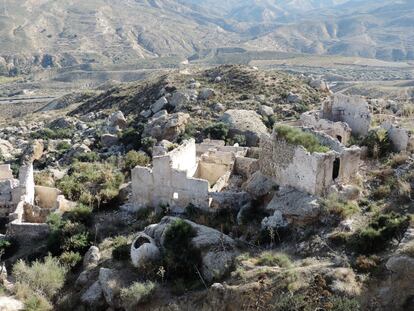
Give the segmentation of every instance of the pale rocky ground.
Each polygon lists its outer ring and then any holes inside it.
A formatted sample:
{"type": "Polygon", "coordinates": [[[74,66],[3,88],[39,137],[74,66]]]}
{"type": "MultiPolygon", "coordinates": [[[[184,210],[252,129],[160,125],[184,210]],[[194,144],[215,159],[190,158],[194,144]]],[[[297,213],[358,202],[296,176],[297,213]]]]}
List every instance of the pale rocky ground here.
{"type": "MultiPolygon", "coordinates": [[[[250,179],[243,187],[254,196],[258,209],[243,217],[240,206],[230,215],[186,215],[199,232],[193,245],[202,251],[204,261],[219,270],[220,278],[216,279],[201,270],[205,283],[196,289],[188,288],[177,293],[177,285],[159,276],[153,278],[159,285],[150,301],[139,307],[143,310],[276,310],[285,310],[286,305],[277,309],[284,297],[304,295],[318,306],[329,310],[330,297],[345,297],[359,302],[364,310],[409,310],[413,308],[412,270],[414,266],[412,250],[412,219],[401,241],[393,240],[388,248],[378,253],[379,261],[372,270],[362,270],[356,263],[359,256],[345,246],[334,242],[336,233],[352,234],[366,225],[376,211],[392,210],[408,216],[414,212],[412,197],[414,180],[409,175],[414,167],[413,148],[411,144],[402,161],[391,166],[392,156],[384,160],[365,159],[360,171],[359,197],[345,202],[359,205],[357,212],[342,219],[338,215],[324,211],[322,202],[310,203],[299,193],[301,206],[292,201],[284,213],[296,216],[288,224],[262,207],[267,206],[276,190],[274,183],[260,177],[250,179]],[[394,187],[386,197],[376,199],[371,197],[387,175],[407,178],[409,200],[401,202],[399,191],[402,185],[394,187]],[[292,260],[289,264],[259,261],[264,251],[287,253],[292,260]],[[280,230],[261,237],[262,221],[265,217],[280,230]],[[213,259],[209,254],[218,249],[221,255],[213,259]]],[[[199,141],[206,136],[204,129],[213,122],[222,121],[229,123],[230,129],[253,140],[272,129],[271,117],[277,122],[286,121],[295,122],[303,111],[318,108],[329,93],[326,85],[317,79],[295,77],[279,72],[267,72],[244,66],[224,66],[218,68],[184,73],[176,71],[166,76],[156,76],[146,81],[118,85],[83,96],[68,96],[48,104],[44,110],[20,117],[19,121],[5,119],[0,127],[0,162],[5,161],[18,166],[22,156],[33,153],[33,138],[43,151],[36,158],[35,171],[47,173],[40,178],[42,182],[55,184],[70,172],[73,159],[80,155],[96,153],[102,163],[112,157],[120,161],[135,141],[125,144],[122,135],[132,128],[134,133],[138,132],[177,144],[190,135],[199,141]],[[51,138],[41,132],[46,129],[64,136],[51,138]],[[66,143],[65,148],[58,148],[62,143],[66,143]]],[[[144,273],[133,265],[129,258],[118,260],[112,256],[116,236],[123,236],[130,244],[142,229],[158,245],[162,245],[162,233],[173,216],[166,211],[160,215],[129,213],[119,208],[131,192],[124,184],[125,198],[120,194],[116,202],[95,210],[90,230],[95,234],[94,246],[83,257],[83,262],[72,270],[64,287],[54,302],[57,310],[82,310],[129,309],[119,300],[120,289],[137,280],[145,279],[144,273]],[[159,223],[154,227],[146,227],[153,223],[159,223]]],[[[406,103],[383,100],[371,100],[370,105],[375,123],[388,114],[407,126],[411,126],[412,118],[401,111],[406,103]]],[[[28,258],[34,249],[25,246],[6,262],[8,266],[19,257],[28,258]]],[[[0,301],[6,300],[15,304],[8,304],[9,310],[20,310],[19,302],[4,296],[0,301]]],[[[45,255],[45,246],[39,241],[37,256],[45,255]]],[[[232,187],[240,188],[238,177],[232,180],[232,187]]],[[[148,256],[155,258],[157,254],[148,251],[148,256]]],[[[123,172],[128,183],[128,172],[123,172]]],[[[333,310],[355,310],[339,308],[333,310]]]]}

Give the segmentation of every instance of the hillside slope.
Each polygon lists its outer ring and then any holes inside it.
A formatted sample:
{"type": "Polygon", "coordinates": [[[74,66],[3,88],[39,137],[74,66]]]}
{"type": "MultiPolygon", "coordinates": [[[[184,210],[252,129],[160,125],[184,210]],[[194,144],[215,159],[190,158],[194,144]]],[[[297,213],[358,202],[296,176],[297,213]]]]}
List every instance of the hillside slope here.
{"type": "Polygon", "coordinates": [[[5,0],[0,7],[0,74],[14,75],[31,71],[35,68],[69,67],[81,64],[99,64],[103,65],[134,64],[137,60],[170,56],[188,57],[202,50],[226,47],[241,47],[256,51],[261,50],[371,57],[389,60],[401,60],[414,59],[413,19],[414,3],[406,0],[400,1],[389,0],[385,1],[337,0],[316,1],[312,0],[287,0],[223,1],[211,0],[200,3],[193,0],[94,0],[90,1],[72,0],[5,0]]]}

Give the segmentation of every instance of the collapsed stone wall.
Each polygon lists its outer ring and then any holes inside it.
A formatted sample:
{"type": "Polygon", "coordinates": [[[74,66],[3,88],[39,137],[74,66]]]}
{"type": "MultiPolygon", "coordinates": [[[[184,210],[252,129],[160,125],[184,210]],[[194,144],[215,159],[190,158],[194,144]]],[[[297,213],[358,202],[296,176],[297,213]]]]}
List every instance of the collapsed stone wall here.
{"type": "Polygon", "coordinates": [[[263,135],[261,145],[262,151],[258,162],[261,173],[266,176],[272,178],[275,183],[281,186],[289,186],[302,191],[317,195],[324,195],[334,183],[342,183],[344,184],[353,182],[358,175],[361,153],[361,148],[354,146],[347,148],[337,140],[322,132],[315,132],[310,129],[302,129],[314,134],[323,145],[329,146],[331,151],[324,153],[309,153],[303,146],[291,144],[282,138],[278,136],[275,130],[271,137],[263,135]]]}
{"type": "Polygon", "coordinates": [[[9,164],[3,164],[1,165],[0,166],[0,180],[14,179],[13,174],[11,168],[9,164]]]}
{"type": "Polygon", "coordinates": [[[321,131],[335,138],[339,141],[344,144],[348,144],[351,137],[351,133],[352,131],[348,124],[344,122],[336,122],[325,119],[324,120],[321,111],[311,111],[305,113],[301,115],[301,120],[302,126],[311,128],[317,131],[321,131]]]}
{"type": "Polygon", "coordinates": [[[240,155],[246,155],[248,148],[224,146],[224,142],[220,141],[207,141],[196,146],[194,138],[185,142],[177,148],[165,155],[154,156],[152,168],[142,167],[135,167],[132,171],[132,202],[135,209],[146,207],[153,207],[157,208],[161,205],[167,205],[174,209],[181,210],[190,204],[207,209],[210,205],[212,201],[212,193],[219,192],[227,186],[235,164],[236,158],[240,155]]]}
{"type": "Polygon", "coordinates": [[[259,164],[260,170],[264,175],[273,179],[275,183],[281,186],[290,186],[302,191],[314,194],[322,195],[332,183],[333,164],[335,159],[335,152],[321,153],[316,153],[310,154],[303,146],[290,144],[286,142],[283,138],[279,138],[275,130],[271,137],[263,136],[261,142],[262,152],[259,159],[259,164]]]}
{"type": "Polygon", "coordinates": [[[161,205],[167,205],[173,208],[181,207],[185,207],[191,203],[202,208],[208,208],[209,204],[209,181],[191,177],[196,172],[197,166],[195,141],[192,139],[182,145],[166,155],[153,157],[153,168],[137,167],[132,170],[132,199],[137,208],[149,206],[158,208],[161,205]]]}
{"type": "MultiPolygon", "coordinates": [[[[10,165],[0,165],[0,208],[6,209],[7,212],[10,206],[14,204],[17,189],[19,185],[19,181],[13,178],[12,169],[11,171],[10,165]]],[[[6,214],[3,211],[2,214],[6,214]]]]}
{"type": "Polygon", "coordinates": [[[40,239],[45,237],[49,230],[48,225],[45,223],[48,215],[54,211],[64,209],[71,205],[64,197],[58,189],[39,186],[35,186],[34,180],[33,167],[32,163],[21,167],[19,171],[19,180],[16,180],[16,186],[13,190],[13,199],[10,205],[9,223],[7,226],[7,235],[17,239],[23,243],[28,242],[33,239],[40,239]]]}
{"type": "Polygon", "coordinates": [[[322,110],[323,114],[323,119],[327,119],[336,122],[346,122],[352,130],[353,135],[358,136],[363,136],[367,135],[371,124],[371,114],[368,103],[363,97],[357,96],[348,96],[340,94],[334,94],[331,98],[324,102],[322,110]]]}
{"type": "Polygon", "coordinates": [[[398,152],[406,151],[408,148],[410,140],[410,135],[407,129],[400,127],[389,122],[385,122],[380,126],[383,128],[387,131],[389,139],[391,143],[393,150],[393,151],[398,152]]]}

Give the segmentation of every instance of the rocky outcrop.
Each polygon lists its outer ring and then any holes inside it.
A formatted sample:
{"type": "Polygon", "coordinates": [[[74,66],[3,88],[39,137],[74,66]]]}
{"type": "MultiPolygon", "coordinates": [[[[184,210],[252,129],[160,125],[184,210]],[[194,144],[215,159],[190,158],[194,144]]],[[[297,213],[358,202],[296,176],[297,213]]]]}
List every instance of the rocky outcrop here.
{"type": "Polygon", "coordinates": [[[267,129],[262,120],[260,116],[255,111],[251,110],[227,110],[222,117],[221,120],[225,123],[229,125],[230,129],[229,136],[240,135],[244,135],[246,138],[246,142],[248,146],[257,146],[260,140],[260,136],[267,133],[267,129]]]}
{"type": "Polygon", "coordinates": [[[91,246],[87,252],[84,257],[83,264],[84,269],[89,269],[96,266],[99,262],[101,256],[99,248],[95,246],[91,246]]]}
{"type": "MultiPolygon", "coordinates": [[[[196,235],[192,240],[193,246],[201,252],[202,258],[202,269],[201,273],[204,279],[209,282],[215,279],[218,279],[224,276],[230,269],[237,253],[237,251],[234,240],[228,236],[214,229],[186,220],[183,220],[187,223],[195,230],[196,235]]],[[[145,233],[155,240],[155,241],[162,249],[165,245],[165,235],[167,230],[171,224],[172,224],[179,219],[175,217],[165,217],[157,224],[148,226],[145,230],[145,233]]]]}
{"type": "Polygon", "coordinates": [[[320,213],[320,206],[318,202],[316,197],[310,195],[300,191],[289,188],[285,188],[280,191],[274,194],[273,198],[266,208],[269,211],[277,211],[281,212],[282,216],[290,222],[299,225],[308,224],[313,222],[317,220],[320,213]]]}
{"type": "MultiPolygon", "coordinates": [[[[120,307],[120,300],[119,296],[121,288],[122,281],[120,280],[118,275],[115,270],[106,268],[100,268],[99,275],[99,283],[103,293],[106,302],[110,307],[115,308],[120,307]]],[[[99,290],[99,286],[95,285],[94,291],[98,296],[99,290]]],[[[91,291],[92,293],[92,288],[91,291]]]]}
{"type": "Polygon", "coordinates": [[[20,301],[14,298],[3,296],[5,297],[0,297],[0,310],[5,311],[15,311],[24,310],[25,308],[24,304],[20,301]]]}
{"type": "Polygon", "coordinates": [[[114,112],[109,118],[109,123],[111,127],[118,127],[122,129],[126,128],[128,123],[124,115],[121,111],[116,111],[118,112],[114,112]]]}
{"type": "Polygon", "coordinates": [[[243,186],[243,189],[253,196],[253,197],[258,198],[268,194],[273,190],[277,189],[277,185],[269,178],[263,175],[260,171],[256,171],[246,182],[243,186]]]}
{"type": "Polygon", "coordinates": [[[119,140],[117,135],[111,134],[103,134],[101,137],[101,142],[104,147],[110,147],[118,144],[119,140]]]}
{"type": "Polygon", "coordinates": [[[97,281],[92,284],[81,297],[81,302],[88,306],[92,308],[96,308],[104,305],[103,294],[102,286],[101,285],[99,281],[97,281]]]}
{"type": "Polygon", "coordinates": [[[187,124],[190,118],[190,114],[178,112],[173,114],[165,114],[157,118],[151,119],[146,126],[144,132],[144,136],[149,136],[154,138],[159,141],[164,140],[175,141],[180,135],[184,133],[187,124]]]}

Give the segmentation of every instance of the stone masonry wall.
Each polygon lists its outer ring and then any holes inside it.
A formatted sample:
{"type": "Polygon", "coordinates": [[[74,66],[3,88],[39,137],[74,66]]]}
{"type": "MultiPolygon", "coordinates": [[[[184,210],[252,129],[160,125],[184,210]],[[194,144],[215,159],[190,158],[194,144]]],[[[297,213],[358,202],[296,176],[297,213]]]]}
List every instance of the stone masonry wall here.
{"type": "Polygon", "coordinates": [[[369,130],[371,123],[371,115],[368,103],[363,97],[357,96],[348,96],[340,94],[336,94],[331,97],[331,99],[325,102],[323,106],[323,118],[336,122],[340,121],[345,122],[349,125],[352,130],[353,135],[360,136],[366,136],[369,130]]]}
{"type": "Polygon", "coordinates": [[[339,140],[346,145],[351,137],[351,129],[347,123],[343,122],[335,122],[322,118],[322,112],[318,111],[311,111],[301,115],[301,122],[304,127],[308,127],[312,128],[317,131],[321,131],[339,140]]]}
{"type": "Polygon", "coordinates": [[[137,167],[132,170],[132,199],[134,203],[138,208],[148,206],[157,208],[161,205],[167,205],[171,207],[183,208],[191,203],[205,209],[209,206],[209,181],[191,177],[195,172],[197,168],[196,163],[196,152],[194,140],[189,140],[175,150],[164,156],[154,157],[153,162],[153,168],[137,167]]]}
{"type": "Polygon", "coordinates": [[[292,145],[277,137],[276,131],[270,138],[263,136],[261,145],[262,151],[259,161],[259,166],[261,171],[264,175],[272,178],[279,186],[290,186],[302,191],[314,194],[322,194],[328,189],[332,182],[333,163],[335,159],[335,152],[323,153],[316,153],[310,154],[301,146],[292,145]]]}

